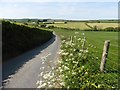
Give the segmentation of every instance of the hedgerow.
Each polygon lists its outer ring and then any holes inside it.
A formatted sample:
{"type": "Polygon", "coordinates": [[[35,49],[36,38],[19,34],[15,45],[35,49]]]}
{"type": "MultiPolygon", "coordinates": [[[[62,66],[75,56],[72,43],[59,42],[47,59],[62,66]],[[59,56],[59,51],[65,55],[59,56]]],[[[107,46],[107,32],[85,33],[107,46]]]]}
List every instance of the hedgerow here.
{"type": "Polygon", "coordinates": [[[26,25],[20,25],[13,23],[12,23],[8,21],[3,21],[2,24],[2,37],[3,35],[2,41],[3,47],[2,45],[3,49],[3,61],[9,59],[22,53],[34,48],[39,45],[41,45],[46,42],[50,39],[51,39],[53,35],[51,31],[43,30],[37,28],[25,26],[26,25]]]}
{"type": "Polygon", "coordinates": [[[103,29],[99,29],[95,26],[94,28],[86,29],[82,30],[78,28],[70,28],[58,27],[54,27],[56,26],[50,28],[62,29],[69,30],[74,30],[78,31],[76,30],[85,31],[103,31],[107,32],[105,31],[110,32],[119,32],[120,31],[120,27],[114,27],[116,28],[112,27],[107,27],[103,29]]]}

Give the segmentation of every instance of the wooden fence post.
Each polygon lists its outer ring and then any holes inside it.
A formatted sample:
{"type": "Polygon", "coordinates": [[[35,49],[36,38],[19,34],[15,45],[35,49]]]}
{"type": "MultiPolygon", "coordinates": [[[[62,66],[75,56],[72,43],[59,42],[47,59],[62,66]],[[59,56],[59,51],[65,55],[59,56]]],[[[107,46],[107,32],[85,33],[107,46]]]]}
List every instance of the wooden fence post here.
{"type": "Polygon", "coordinates": [[[101,61],[100,70],[102,72],[103,72],[105,67],[106,61],[106,59],[108,55],[109,48],[110,44],[110,40],[106,40],[104,44],[103,52],[101,61]]]}

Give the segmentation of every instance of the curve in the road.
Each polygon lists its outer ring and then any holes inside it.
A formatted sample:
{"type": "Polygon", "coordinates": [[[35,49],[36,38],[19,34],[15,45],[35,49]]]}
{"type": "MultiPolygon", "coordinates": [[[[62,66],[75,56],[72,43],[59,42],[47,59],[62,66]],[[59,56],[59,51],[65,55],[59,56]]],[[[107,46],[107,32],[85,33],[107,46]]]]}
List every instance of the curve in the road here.
{"type": "Polygon", "coordinates": [[[28,52],[27,52],[20,56],[13,59],[12,59],[3,65],[2,70],[3,68],[2,72],[3,76],[2,77],[4,82],[3,83],[4,88],[36,88],[37,86],[36,87],[36,82],[39,78],[38,75],[41,71],[40,70],[41,67],[43,67],[41,57],[48,55],[50,52],[51,54],[50,56],[49,54],[48,60],[51,61],[53,66],[54,66],[54,64],[57,60],[58,55],[57,51],[58,52],[60,48],[60,40],[58,36],[56,35],[54,35],[51,40],[50,40],[41,46],[34,49],[28,52]]]}

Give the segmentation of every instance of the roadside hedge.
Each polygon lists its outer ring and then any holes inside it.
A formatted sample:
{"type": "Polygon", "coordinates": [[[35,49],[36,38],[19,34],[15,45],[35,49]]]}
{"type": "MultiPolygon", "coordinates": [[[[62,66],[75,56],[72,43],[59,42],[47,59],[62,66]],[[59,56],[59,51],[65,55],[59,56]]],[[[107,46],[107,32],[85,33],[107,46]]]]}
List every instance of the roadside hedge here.
{"type": "Polygon", "coordinates": [[[5,61],[16,56],[21,54],[27,51],[36,47],[37,46],[41,45],[51,39],[53,35],[52,31],[42,30],[38,28],[29,27],[24,25],[20,25],[13,23],[12,23],[8,21],[2,21],[2,55],[3,61],[5,61]]]}

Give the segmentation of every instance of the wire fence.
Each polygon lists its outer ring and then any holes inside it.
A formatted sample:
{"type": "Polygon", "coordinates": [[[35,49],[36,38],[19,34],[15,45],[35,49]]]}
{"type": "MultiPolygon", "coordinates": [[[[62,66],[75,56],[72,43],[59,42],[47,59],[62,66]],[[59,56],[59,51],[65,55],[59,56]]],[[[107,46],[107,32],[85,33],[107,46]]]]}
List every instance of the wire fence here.
{"type": "MultiPolygon", "coordinates": [[[[108,58],[107,56],[104,69],[104,73],[108,75],[107,76],[111,78],[113,82],[116,82],[117,83],[119,76],[118,78],[118,74],[120,74],[120,70],[119,72],[118,67],[120,64],[118,62],[118,51],[115,51],[118,50],[119,46],[118,45],[110,44],[109,50],[108,53],[108,58]],[[116,50],[113,50],[113,46],[114,47],[116,50]],[[114,51],[116,52],[113,52],[114,51]]],[[[100,62],[96,63],[100,65],[102,57],[102,52],[104,51],[103,48],[104,47],[98,47],[100,43],[101,44],[104,46],[104,42],[91,39],[88,38],[89,41],[92,41],[96,43],[93,43],[100,52],[97,52],[96,56],[97,54],[99,57],[99,61],[100,62]]],[[[89,42],[86,43],[91,44],[89,42]]],[[[108,80],[110,80],[109,78],[108,80]]]]}

